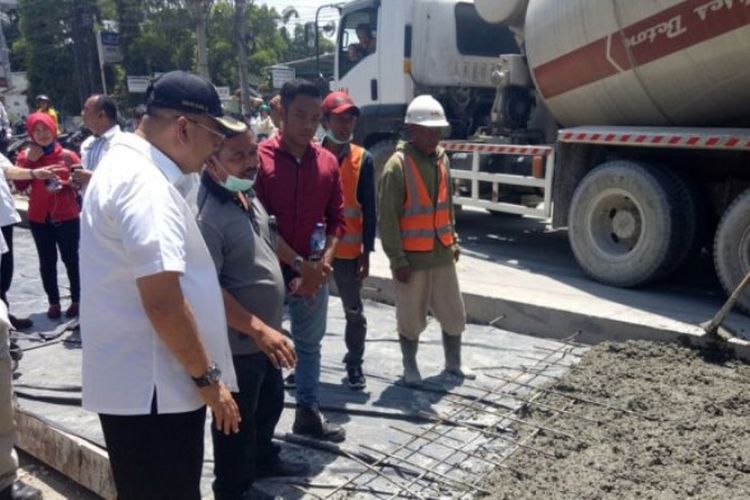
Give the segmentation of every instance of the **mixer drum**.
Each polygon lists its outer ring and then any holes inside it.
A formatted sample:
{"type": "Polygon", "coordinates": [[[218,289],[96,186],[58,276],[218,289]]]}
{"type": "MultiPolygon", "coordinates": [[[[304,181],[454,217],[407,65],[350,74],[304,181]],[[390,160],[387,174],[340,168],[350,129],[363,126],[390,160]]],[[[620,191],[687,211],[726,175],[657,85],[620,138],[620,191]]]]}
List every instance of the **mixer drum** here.
{"type": "Polygon", "coordinates": [[[524,29],[526,51],[530,68],[538,90],[550,111],[562,125],[746,126],[750,124],[750,0],[564,0],[529,0],[524,29]]]}

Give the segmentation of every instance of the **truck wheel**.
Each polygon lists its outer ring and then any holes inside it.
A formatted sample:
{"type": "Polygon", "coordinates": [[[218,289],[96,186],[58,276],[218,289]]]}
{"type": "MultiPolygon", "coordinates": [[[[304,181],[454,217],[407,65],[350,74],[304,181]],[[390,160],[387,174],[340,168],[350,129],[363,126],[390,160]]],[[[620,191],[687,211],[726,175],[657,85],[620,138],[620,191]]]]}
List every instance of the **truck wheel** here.
{"type": "Polygon", "coordinates": [[[588,173],[577,187],[572,200],[569,215],[569,240],[574,254],[579,264],[587,274],[597,280],[610,285],[630,287],[643,284],[657,277],[670,255],[672,237],[675,226],[669,179],[655,167],[635,162],[618,160],[605,163],[588,173]]]}
{"type": "MultiPolygon", "coordinates": [[[[715,235],[714,244],[714,256],[715,266],[720,282],[728,295],[732,292],[750,269],[750,190],[747,190],[735,199],[723,215],[715,235]]],[[[744,311],[750,313],[750,291],[746,289],[740,297],[737,303],[738,307],[744,311]]]]}
{"type": "Polygon", "coordinates": [[[386,162],[393,154],[397,145],[397,140],[394,138],[386,138],[372,145],[368,150],[373,157],[375,172],[375,176],[376,186],[379,181],[386,162]]]}
{"type": "Polygon", "coordinates": [[[686,177],[668,167],[659,168],[659,174],[665,176],[670,186],[669,192],[673,200],[675,226],[672,235],[670,244],[669,257],[665,262],[663,269],[659,272],[659,276],[665,276],[674,272],[685,262],[688,257],[697,253],[701,244],[699,234],[704,232],[707,223],[707,211],[700,203],[700,195],[695,185],[686,177]]]}

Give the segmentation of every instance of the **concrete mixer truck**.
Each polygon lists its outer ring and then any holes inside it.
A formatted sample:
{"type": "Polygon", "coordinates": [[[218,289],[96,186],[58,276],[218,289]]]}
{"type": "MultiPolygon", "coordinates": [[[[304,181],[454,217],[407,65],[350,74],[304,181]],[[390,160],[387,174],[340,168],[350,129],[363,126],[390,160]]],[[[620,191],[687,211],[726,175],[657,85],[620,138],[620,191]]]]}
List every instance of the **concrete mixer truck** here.
{"type": "MultiPolygon", "coordinates": [[[[750,268],[750,0],[359,0],[342,6],[333,87],[347,89],[362,106],[363,115],[354,138],[374,151],[377,161],[389,153],[398,134],[406,105],[415,94],[431,93],[443,103],[452,126],[444,147],[452,154],[453,175],[457,183],[456,203],[495,211],[549,217],[553,227],[567,227],[570,243],[579,265],[594,279],[617,286],[638,286],[677,270],[698,248],[712,248],[717,272],[724,289],[731,290],[750,268]]],[[[750,293],[744,294],[739,304],[750,312],[750,293]]]]}

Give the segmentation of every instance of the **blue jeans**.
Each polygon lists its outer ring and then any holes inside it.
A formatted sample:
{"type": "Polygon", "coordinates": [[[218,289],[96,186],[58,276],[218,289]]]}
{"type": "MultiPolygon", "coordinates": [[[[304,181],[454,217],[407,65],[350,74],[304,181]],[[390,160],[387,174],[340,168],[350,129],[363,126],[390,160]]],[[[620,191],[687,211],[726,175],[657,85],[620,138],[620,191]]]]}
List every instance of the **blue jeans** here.
{"type": "Polygon", "coordinates": [[[291,323],[291,333],[298,359],[295,371],[296,399],[298,405],[307,406],[319,406],[319,386],[321,351],[321,343],[325,333],[328,307],[329,289],[326,283],[314,297],[307,298],[291,295],[287,296],[291,323]]]}

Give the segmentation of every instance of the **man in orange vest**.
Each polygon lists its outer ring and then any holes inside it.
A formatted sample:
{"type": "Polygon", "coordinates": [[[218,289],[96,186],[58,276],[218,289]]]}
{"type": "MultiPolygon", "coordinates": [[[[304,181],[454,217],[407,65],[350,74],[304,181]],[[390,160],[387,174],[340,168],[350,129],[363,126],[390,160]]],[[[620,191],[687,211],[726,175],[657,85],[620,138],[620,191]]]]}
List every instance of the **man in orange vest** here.
{"type": "Polygon", "coordinates": [[[465,310],[458,283],[455,264],[459,255],[458,241],[454,226],[454,211],[448,157],[439,145],[443,129],[449,126],[442,105],[430,95],[420,95],[408,105],[405,121],[410,141],[399,143],[394,154],[385,165],[380,181],[378,199],[380,236],[383,247],[390,261],[394,282],[397,325],[404,366],[403,380],[406,385],[419,386],[422,382],[416,359],[419,337],[426,326],[426,317],[429,309],[441,324],[445,359],[445,372],[463,378],[475,378],[474,374],[461,363],[461,336],[465,327],[465,310]]]}
{"type": "Polygon", "coordinates": [[[373,251],[376,229],[376,212],[374,166],[372,156],[363,148],[350,142],[360,111],[345,92],[332,92],[322,102],[322,124],[326,133],[322,145],[337,157],[341,170],[341,180],[344,204],[345,234],[339,241],[333,265],[333,273],[346,316],[345,340],[347,351],[344,361],[347,373],[346,383],[352,390],[360,390],[367,386],[362,367],[367,326],[361,297],[362,281],[369,275],[369,254],[373,251]]]}

